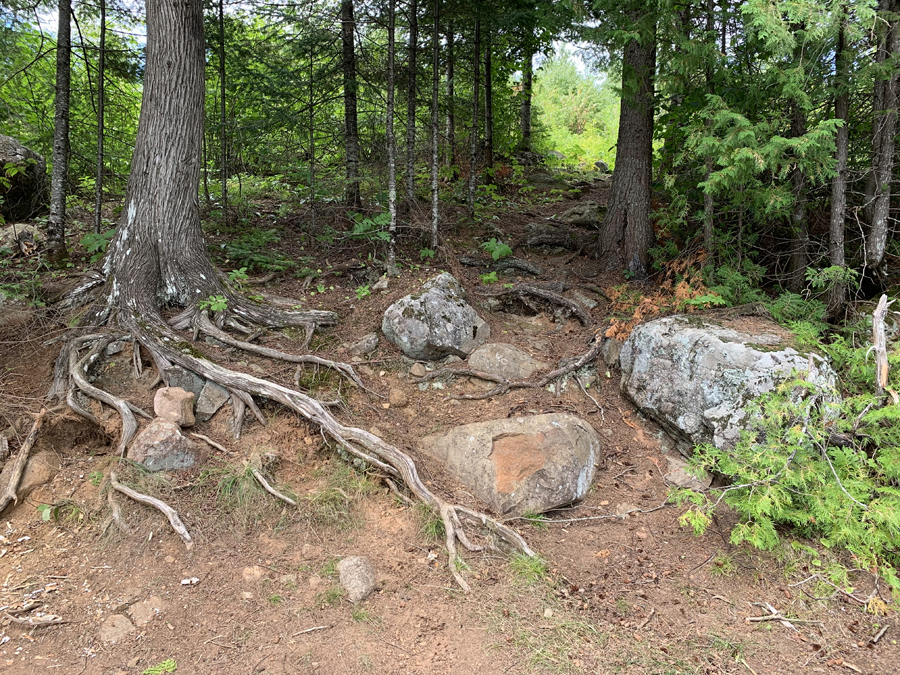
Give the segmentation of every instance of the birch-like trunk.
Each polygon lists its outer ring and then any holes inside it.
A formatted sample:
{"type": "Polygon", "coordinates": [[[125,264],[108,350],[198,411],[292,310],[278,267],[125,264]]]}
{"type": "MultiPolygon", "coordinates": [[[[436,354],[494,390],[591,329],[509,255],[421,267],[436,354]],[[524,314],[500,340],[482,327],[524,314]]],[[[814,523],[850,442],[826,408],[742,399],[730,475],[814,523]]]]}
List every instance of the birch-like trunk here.
{"type": "Polygon", "coordinates": [[[478,146],[479,96],[479,82],[480,78],[479,65],[481,60],[480,47],[480,21],[476,17],[475,26],[473,68],[472,124],[470,142],[470,167],[467,196],[467,212],[470,219],[475,219],[475,196],[478,146]]]}
{"type": "Polygon", "coordinates": [[[411,205],[415,198],[415,170],[416,148],[416,89],[418,38],[418,7],[417,0],[410,0],[409,13],[408,71],[407,82],[406,154],[405,190],[407,204],[411,205]]]}
{"type": "Polygon", "coordinates": [[[355,25],[353,0],[342,0],[341,7],[344,105],[346,182],[345,200],[348,207],[358,209],[361,205],[359,178],[359,157],[356,66],[355,43],[355,25]]]}
{"type": "Polygon", "coordinates": [[[434,0],[433,28],[432,41],[432,100],[431,125],[431,249],[436,251],[438,246],[439,203],[439,119],[440,67],[440,0],[434,0]]]}
{"type": "Polygon", "coordinates": [[[226,81],[224,13],[224,0],[219,0],[218,9],[219,48],[218,53],[219,61],[220,107],[220,125],[221,179],[221,199],[223,218],[223,222],[227,223],[228,215],[227,208],[228,204],[227,185],[228,167],[227,156],[226,111],[226,81]]]}
{"type": "Polygon", "coordinates": [[[396,170],[396,154],[394,132],[395,62],[395,0],[389,0],[388,17],[388,44],[386,122],[386,135],[388,166],[388,189],[389,231],[388,253],[386,263],[388,274],[393,274],[396,269],[396,239],[397,217],[396,170]]]}
{"type": "Polygon", "coordinates": [[[50,209],[47,240],[48,258],[52,264],[58,265],[68,258],[65,240],[66,200],[66,188],[69,153],[70,75],[71,43],[71,7],[70,0],[58,0],[58,20],[55,99],[55,112],[50,209]]]}
{"type": "Polygon", "coordinates": [[[494,120],[493,115],[492,59],[492,40],[489,32],[485,42],[484,65],[485,71],[484,75],[485,93],[485,119],[484,123],[485,137],[484,158],[485,166],[489,169],[493,168],[494,158],[493,135],[494,120]]]}
{"type": "MultiPolygon", "coordinates": [[[[841,20],[835,54],[835,91],[835,118],[843,121],[843,125],[837,130],[836,145],[836,174],[832,183],[829,247],[829,264],[834,267],[845,268],[845,218],[847,179],[847,167],[849,151],[849,80],[846,31],[848,19],[848,9],[845,3],[841,9],[841,20]]],[[[828,293],[827,307],[829,317],[836,318],[842,313],[846,298],[846,286],[842,283],[835,283],[828,293]]]]}
{"type": "Polygon", "coordinates": [[[102,229],[102,217],[104,166],[104,138],[105,132],[104,128],[105,114],[105,59],[106,19],[106,0],[100,0],[100,26],[98,64],[98,93],[97,116],[97,158],[95,188],[95,216],[94,229],[95,233],[100,233],[102,229]]]}
{"type": "Polygon", "coordinates": [[[455,89],[454,70],[455,66],[454,55],[454,46],[455,38],[453,26],[451,23],[447,29],[447,44],[446,55],[447,63],[446,67],[447,71],[446,89],[447,103],[446,132],[446,141],[447,145],[446,160],[447,166],[452,166],[456,159],[455,113],[455,89]]]}

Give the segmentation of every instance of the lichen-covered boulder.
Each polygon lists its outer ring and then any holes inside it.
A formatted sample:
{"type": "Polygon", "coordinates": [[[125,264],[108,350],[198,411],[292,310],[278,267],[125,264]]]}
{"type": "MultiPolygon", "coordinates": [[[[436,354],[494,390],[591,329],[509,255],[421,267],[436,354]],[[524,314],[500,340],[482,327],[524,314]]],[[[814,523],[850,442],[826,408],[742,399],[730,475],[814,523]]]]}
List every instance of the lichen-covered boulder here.
{"type": "Polygon", "coordinates": [[[481,346],[472,353],[468,360],[469,367],[475,370],[485,372],[511,380],[518,380],[530,378],[535,372],[549,369],[550,364],[535,359],[527,353],[514,345],[503,343],[490,343],[481,346]]]}
{"type": "Polygon", "coordinates": [[[448,273],[441,273],[424,284],[422,292],[405,296],[390,306],[383,315],[382,330],[387,339],[399,347],[408,357],[418,360],[436,360],[449,355],[454,355],[464,358],[490,338],[490,328],[471,306],[466,303],[464,290],[456,279],[448,273]]]}
{"type": "Polygon", "coordinates": [[[0,186],[0,202],[0,213],[6,221],[26,220],[46,212],[49,196],[49,184],[47,178],[45,160],[41,155],[27,148],[13,137],[0,135],[0,169],[8,164],[25,169],[9,177],[10,187],[0,186]]]}
{"type": "Polygon", "coordinates": [[[679,442],[679,449],[687,455],[695,444],[712,443],[721,448],[733,447],[748,422],[745,406],[760,395],[773,391],[781,383],[798,374],[828,395],[834,395],[836,376],[830,365],[819,355],[812,353],[801,354],[790,345],[790,338],[783,329],[769,322],[755,319],[737,327],[712,324],[692,317],[674,316],[648,322],[635,328],[623,346],[619,357],[622,374],[621,389],[640,410],[655,420],[679,442]]]}
{"type": "Polygon", "coordinates": [[[526,513],[541,513],[582,499],[590,488],[601,449],[599,437],[591,425],[574,415],[554,413],[534,416],[492,420],[459,426],[443,433],[420,438],[419,447],[423,452],[437,460],[482,500],[500,514],[519,515],[526,513]]]}

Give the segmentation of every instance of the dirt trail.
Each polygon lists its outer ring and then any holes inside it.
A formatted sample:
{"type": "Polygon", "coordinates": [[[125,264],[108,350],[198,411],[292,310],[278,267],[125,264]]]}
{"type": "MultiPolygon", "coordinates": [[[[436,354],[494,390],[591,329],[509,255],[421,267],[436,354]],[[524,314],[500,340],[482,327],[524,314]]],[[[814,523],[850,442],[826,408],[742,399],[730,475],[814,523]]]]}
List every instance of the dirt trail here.
{"type": "MultiPolygon", "coordinates": [[[[879,617],[840,593],[828,600],[813,599],[813,582],[797,585],[817,571],[810,558],[786,549],[775,556],[729,545],[727,515],[699,539],[677,523],[682,509],[665,504],[667,488],[662,479],[670,450],[655,425],[641,417],[618,392],[618,372],[601,365],[592,401],[576,386],[560,394],[527,389],[481,401],[447,401],[446,394],[478,391],[479,382],[462,381],[420,391],[398,351],[383,342],[375,353],[357,365],[367,384],[382,395],[399,388],[410,402],[399,406],[354,390],[342,415],[347,422],[374,431],[413,454],[417,437],[471,421],[551,411],[576,413],[594,425],[606,445],[593,489],[583,504],[553,514],[553,524],[511,521],[548,564],[545,570],[490,554],[465,556],[472,594],[461,594],[449,575],[442,546],[426,514],[397,500],[378,478],[352,471],[307,424],[271,406],[262,407],[271,424],[250,424],[238,443],[229,434],[227,408],[196,429],[227,447],[228,453],[209,449],[205,470],[179,475],[166,484],[139,477],[180,511],[197,544],[188,552],[160,514],[121,499],[130,535],[102,527],[108,514],[104,478],[111,463],[117,420],[109,414],[104,432],[66,414],[49,419],[34,451],[57,452],[63,465],[50,483],[35,490],[0,522],[0,605],[6,613],[34,600],[44,605],[22,616],[55,615],[67,624],[33,628],[4,617],[0,623],[0,672],[122,675],[165,671],[167,659],[177,664],[177,673],[394,673],[502,675],[535,672],[608,673],[895,673],[900,662],[896,613],[879,617]],[[254,492],[241,492],[241,460],[265,448],[279,451],[278,484],[289,485],[303,506],[294,512],[254,492]],[[335,564],[344,555],[369,556],[379,573],[376,593],[355,607],[339,594],[335,564]],[[765,602],[797,622],[747,621],[768,614],[765,602]],[[55,505],[45,522],[38,505],[55,505]]],[[[345,347],[378,327],[383,309],[437,271],[436,266],[412,265],[385,292],[358,299],[353,291],[361,282],[349,275],[328,278],[322,291],[311,297],[297,279],[277,279],[264,290],[340,312],[342,325],[315,339],[316,354],[350,361],[345,347]]],[[[551,363],[584,353],[611,309],[597,294],[592,328],[571,320],[478,310],[491,325],[492,340],[512,343],[551,363]]],[[[5,340],[0,355],[5,416],[38,409],[58,346],[42,344],[61,327],[44,320],[5,340]]],[[[526,258],[545,270],[541,281],[589,279],[603,287],[622,282],[597,276],[597,261],[565,252],[529,252],[526,258]]],[[[151,393],[146,380],[131,381],[125,355],[113,358],[100,374],[103,385],[149,409],[151,393]]],[[[204,344],[202,350],[236,368],[291,383],[294,368],[204,344]]],[[[514,241],[530,220],[559,213],[577,201],[564,201],[500,215],[493,223],[514,241]]],[[[425,458],[420,458],[423,478],[451,500],[477,505],[475,499],[425,458]]],[[[478,255],[475,231],[457,230],[450,237],[456,255],[478,255]]],[[[477,304],[481,270],[449,264],[477,304]]],[[[295,352],[299,344],[277,333],[260,339],[264,345],[295,352]]],[[[337,381],[309,370],[305,384],[326,392],[337,381]]],[[[602,190],[593,185],[581,198],[603,200],[602,190]]],[[[869,593],[872,579],[859,579],[860,595],[869,593]]]]}

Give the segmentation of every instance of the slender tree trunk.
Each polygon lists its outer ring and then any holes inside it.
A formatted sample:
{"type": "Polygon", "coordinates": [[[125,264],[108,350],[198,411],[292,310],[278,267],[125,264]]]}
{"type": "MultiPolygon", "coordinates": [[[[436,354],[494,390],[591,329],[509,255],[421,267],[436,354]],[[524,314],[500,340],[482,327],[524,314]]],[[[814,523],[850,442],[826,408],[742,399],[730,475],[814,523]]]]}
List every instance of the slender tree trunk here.
{"type": "Polygon", "coordinates": [[[522,139],[520,149],[526,152],[530,152],[532,148],[532,104],[533,82],[533,69],[534,51],[530,48],[525,57],[523,65],[522,88],[522,97],[520,109],[520,129],[522,139]]]}
{"type": "Polygon", "coordinates": [[[359,178],[358,120],[357,109],[357,91],[355,41],[355,25],[353,0],[342,0],[341,6],[342,20],[343,74],[345,133],[346,192],[345,199],[347,206],[357,210],[361,205],[359,178]]]}
{"type": "MultiPolygon", "coordinates": [[[[704,246],[707,257],[707,264],[716,265],[716,253],[714,239],[714,223],[715,205],[714,198],[711,192],[704,190],[703,228],[704,238],[704,246]]],[[[706,15],[705,38],[715,44],[714,23],[714,15],[715,9],[714,0],[707,0],[706,15]]],[[[711,55],[707,59],[705,71],[706,88],[707,94],[714,94],[713,71],[713,59],[711,55]]],[[[710,154],[705,157],[705,181],[709,180],[714,168],[714,157],[710,154]]],[[[708,119],[706,125],[708,131],[712,129],[712,119],[708,119]]]]}
{"type": "MultiPolygon", "coordinates": [[[[885,109],[885,100],[887,81],[879,72],[874,80],[872,97],[873,117],[872,149],[873,167],[877,160],[881,145],[884,127],[879,124],[879,120],[885,109]]],[[[880,17],[875,26],[876,41],[875,56],[876,68],[882,68],[889,55],[890,27],[880,17]]],[[[863,213],[865,219],[869,224],[873,221],[876,190],[876,174],[874,170],[868,174],[866,183],[863,213]]],[[[890,11],[891,0],[879,0],[879,14],[890,11]]]]}
{"type": "MultiPolygon", "coordinates": [[[[887,242],[888,223],[895,142],[894,138],[897,126],[898,82],[898,70],[894,68],[884,86],[883,109],[876,112],[875,124],[876,142],[873,170],[875,185],[871,222],[865,246],[867,268],[880,276],[883,272],[883,265],[887,242]]],[[[882,5],[892,18],[889,24],[886,39],[888,58],[895,58],[900,52],[900,22],[895,18],[900,7],[898,0],[883,0],[882,5]]]]}
{"type": "MultiPolygon", "coordinates": [[[[791,179],[794,202],[791,215],[791,259],[788,288],[798,294],[805,287],[805,271],[808,265],[809,235],[807,225],[807,202],[806,177],[801,167],[797,163],[791,173],[791,179]]],[[[807,115],[798,102],[794,100],[791,127],[792,137],[797,138],[806,134],[807,128],[807,115]]]]}
{"type": "Polygon", "coordinates": [[[388,59],[386,117],[386,134],[388,165],[388,188],[389,228],[389,244],[386,264],[388,275],[394,274],[396,269],[396,235],[397,221],[396,166],[396,153],[394,133],[395,63],[395,0],[389,0],[388,17],[388,59]]]}
{"type": "Polygon", "coordinates": [[[94,229],[95,233],[100,233],[102,228],[103,185],[104,171],[104,139],[105,97],[105,60],[106,20],[106,0],[100,0],[100,27],[98,65],[98,94],[97,117],[97,161],[95,187],[95,216],[94,229]]]}
{"type": "Polygon", "coordinates": [[[406,141],[406,165],[405,188],[407,205],[411,205],[415,199],[415,170],[416,148],[416,88],[418,40],[418,24],[417,20],[418,6],[417,0],[410,0],[409,13],[409,24],[407,102],[406,141]]]}
{"type": "Polygon", "coordinates": [[[228,168],[227,151],[226,116],[226,78],[225,51],[224,6],[224,0],[219,0],[218,13],[219,51],[218,50],[219,64],[220,102],[220,118],[221,186],[222,197],[221,198],[223,221],[227,223],[228,215],[227,209],[228,205],[227,184],[228,168]]]}
{"type": "MultiPolygon", "coordinates": [[[[847,178],[847,166],[849,151],[849,80],[846,31],[848,19],[848,9],[846,4],[841,7],[841,18],[835,55],[835,118],[844,122],[837,132],[836,145],[836,175],[833,180],[832,187],[829,248],[829,262],[832,267],[845,268],[845,217],[847,178]]],[[[830,290],[827,301],[828,317],[837,318],[842,313],[846,299],[846,286],[842,283],[835,283],[830,290]]]]}
{"type": "Polygon", "coordinates": [[[111,278],[109,306],[119,308],[119,318],[126,324],[150,315],[158,316],[157,307],[162,304],[188,305],[222,291],[218,274],[211,263],[200,225],[198,188],[204,112],[204,61],[205,43],[201,0],[186,0],[174,3],[157,0],[146,0],[147,43],[145,75],[139,124],[126,199],[115,237],[105,260],[105,267],[111,278]]]}
{"type": "Polygon", "coordinates": [[[454,48],[455,36],[453,26],[451,23],[447,29],[447,80],[446,84],[447,92],[446,142],[447,146],[446,162],[447,166],[452,166],[456,158],[455,112],[454,48]]]}
{"type": "Polygon", "coordinates": [[[608,211],[600,228],[600,253],[606,259],[606,269],[623,269],[634,278],[647,278],[649,271],[649,251],[655,239],[650,216],[653,127],[654,115],[655,34],[643,37],[643,43],[634,37],[625,46],[623,64],[623,93],[620,106],[620,117],[615,168],[612,176],[608,211]]]}
{"type": "Polygon", "coordinates": [[[432,100],[431,133],[431,247],[436,252],[438,245],[439,203],[439,118],[440,68],[440,0],[434,0],[433,28],[432,41],[432,100]]]}
{"type": "Polygon", "coordinates": [[[485,135],[484,159],[487,169],[492,169],[494,161],[493,132],[494,121],[493,115],[492,59],[492,40],[489,32],[485,41],[484,59],[485,75],[484,73],[485,95],[485,119],[484,123],[485,135]]]}
{"type": "Polygon", "coordinates": [[[56,266],[68,258],[65,240],[66,203],[66,188],[69,153],[69,119],[71,36],[71,7],[70,0],[58,0],[58,24],[56,70],[55,115],[50,211],[47,240],[49,261],[56,266]]]}
{"type": "Polygon", "coordinates": [[[473,69],[472,125],[470,143],[470,168],[467,197],[467,210],[470,220],[475,218],[475,195],[478,147],[478,125],[479,117],[478,113],[479,101],[479,82],[480,78],[479,65],[481,60],[480,47],[480,21],[476,17],[475,25],[473,69]]]}

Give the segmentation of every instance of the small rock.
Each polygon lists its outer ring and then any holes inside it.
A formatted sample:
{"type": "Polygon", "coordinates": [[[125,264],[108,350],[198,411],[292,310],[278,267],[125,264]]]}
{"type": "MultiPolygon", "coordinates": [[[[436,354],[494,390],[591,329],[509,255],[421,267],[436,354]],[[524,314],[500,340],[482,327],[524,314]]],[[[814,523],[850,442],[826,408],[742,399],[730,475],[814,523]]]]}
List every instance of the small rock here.
{"type": "Polygon", "coordinates": [[[606,163],[601,160],[599,160],[594,163],[594,167],[601,173],[609,173],[609,167],[606,163]]]}
{"type": "MultiPolygon", "coordinates": [[[[61,457],[53,451],[42,451],[30,456],[16,492],[19,503],[35,489],[52,481],[60,471],[61,465],[61,457]]],[[[3,473],[0,477],[0,485],[8,485],[9,475],[13,468],[14,463],[10,462],[5,465],[3,473]]]]}
{"type": "Polygon", "coordinates": [[[544,609],[543,613],[543,617],[546,618],[551,618],[553,615],[553,610],[549,607],[548,607],[544,609]]]}
{"type": "Polygon", "coordinates": [[[99,638],[101,642],[108,643],[122,643],[131,633],[135,632],[136,628],[128,618],[121,614],[114,614],[106,618],[106,619],[101,625],[99,633],[99,638]]]}
{"type": "Polygon", "coordinates": [[[105,352],[107,356],[112,356],[121,352],[125,349],[127,342],[122,340],[118,340],[107,345],[105,352]]]}
{"type": "Polygon", "coordinates": [[[370,561],[366,557],[352,556],[342,559],[337,566],[340,582],[348,594],[350,601],[356,603],[368,597],[375,588],[376,578],[376,572],[370,561]]]}
{"type": "Polygon", "coordinates": [[[698,491],[703,492],[709,487],[712,481],[712,477],[708,475],[704,475],[702,479],[694,476],[687,469],[688,463],[679,457],[675,456],[667,456],[668,466],[668,472],[664,475],[664,479],[667,484],[682,488],[686,488],[698,491]]]}
{"type": "Polygon", "coordinates": [[[606,338],[602,338],[601,353],[603,359],[606,365],[612,367],[618,365],[621,352],[624,343],[614,338],[606,338]]]}
{"type": "Polygon", "coordinates": [[[536,360],[519,348],[510,344],[502,343],[492,343],[483,345],[474,351],[467,361],[472,369],[485,372],[512,380],[527,379],[536,372],[549,368],[549,364],[536,360]]]}
{"type": "Polygon", "coordinates": [[[388,289],[389,283],[387,275],[383,275],[372,287],[371,291],[387,291],[388,289]]]}
{"type": "Polygon", "coordinates": [[[427,370],[424,364],[417,362],[411,366],[410,370],[410,374],[412,377],[419,378],[423,377],[427,374],[427,370]]]}
{"type": "Polygon", "coordinates": [[[574,290],[573,295],[574,299],[589,309],[593,309],[597,307],[598,303],[593,299],[586,294],[578,290],[574,290]]]}
{"type": "Polygon", "coordinates": [[[250,363],[248,367],[252,372],[258,375],[266,375],[266,370],[262,367],[255,363],[250,363]]]}
{"type": "Polygon", "coordinates": [[[377,333],[370,333],[364,337],[358,342],[348,348],[349,353],[358,356],[364,356],[370,354],[378,348],[379,340],[377,333]]]}
{"type": "Polygon", "coordinates": [[[258,581],[263,577],[265,570],[259,566],[254,566],[250,567],[245,567],[242,572],[242,577],[245,583],[250,583],[258,581]]]}
{"type": "Polygon", "coordinates": [[[130,609],[131,618],[136,626],[141,626],[145,625],[151,621],[161,612],[165,609],[166,603],[158,596],[154,596],[133,605],[130,609]]]}
{"type": "Polygon", "coordinates": [[[127,454],[127,458],[135,462],[142,463],[149,471],[162,471],[183,470],[191,468],[198,462],[198,453],[196,445],[191,441],[183,436],[177,424],[158,418],[150,422],[145,429],[138,434],[127,454]]]}
{"type": "Polygon", "coordinates": [[[174,423],[182,427],[195,425],[195,419],[193,410],[194,394],[179,387],[163,387],[157,390],[154,399],[154,411],[157,417],[174,423]]]}
{"type": "Polygon", "coordinates": [[[249,600],[250,600],[254,597],[252,592],[245,591],[241,593],[241,595],[242,599],[249,600]]]}
{"type": "Polygon", "coordinates": [[[389,397],[389,402],[391,406],[399,408],[405,407],[409,401],[407,395],[402,390],[394,388],[390,390],[389,397]]]}
{"type": "Polygon", "coordinates": [[[193,392],[198,398],[205,384],[205,380],[191,371],[177,366],[173,366],[165,370],[166,381],[169,387],[179,387],[187,391],[193,392]]]}
{"type": "Polygon", "coordinates": [[[376,426],[372,426],[371,428],[370,426],[369,432],[376,436],[380,438],[383,437],[383,433],[381,429],[376,426]]]}
{"type": "Polygon", "coordinates": [[[374,378],[376,375],[375,371],[370,367],[366,365],[361,365],[357,368],[360,372],[368,377],[374,378]]]}
{"type": "Polygon", "coordinates": [[[617,504],[614,508],[615,514],[624,517],[628,517],[629,512],[635,512],[640,510],[640,507],[628,503],[624,503],[617,504]]]}
{"type": "Polygon", "coordinates": [[[229,392],[224,388],[213,382],[207,381],[199,396],[195,407],[196,411],[196,419],[200,422],[206,422],[229,400],[230,396],[229,392]]]}

